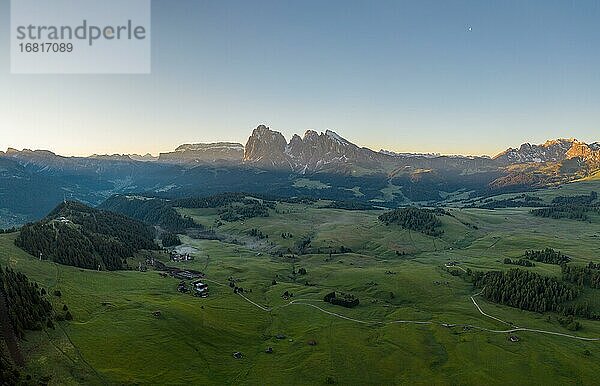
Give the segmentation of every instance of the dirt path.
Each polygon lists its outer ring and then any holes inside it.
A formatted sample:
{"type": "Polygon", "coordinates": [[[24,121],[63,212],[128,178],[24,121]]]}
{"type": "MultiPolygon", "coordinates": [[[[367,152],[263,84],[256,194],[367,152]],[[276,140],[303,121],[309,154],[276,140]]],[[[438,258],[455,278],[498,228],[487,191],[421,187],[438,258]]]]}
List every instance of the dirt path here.
{"type": "MultiPolygon", "coordinates": [[[[551,331],[545,330],[525,328],[524,327],[512,326],[512,329],[504,330],[497,330],[481,329],[489,332],[502,333],[511,333],[521,331],[533,332],[558,336],[566,337],[579,340],[588,341],[600,341],[600,338],[589,338],[583,337],[551,331]]],[[[485,313],[477,303],[473,297],[480,295],[483,291],[470,297],[472,301],[480,313],[485,316],[505,324],[510,325],[512,324],[495,317],[485,313]]]]}
{"type": "MultiPolygon", "coordinates": [[[[470,298],[475,306],[481,314],[487,317],[495,320],[499,322],[507,325],[512,326],[512,324],[490,315],[484,312],[475,300],[474,298],[477,296],[481,295],[485,289],[485,287],[484,289],[478,293],[470,297],[470,298]]],[[[515,328],[519,326],[514,326],[515,328]]]]}
{"type": "MultiPolygon", "coordinates": [[[[368,325],[412,324],[421,325],[437,325],[448,328],[457,327],[464,327],[492,333],[498,333],[505,334],[517,332],[530,332],[564,337],[578,340],[591,342],[600,341],[600,338],[592,338],[584,337],[552,331],[514,326],[510,329],[502,330],[496,330],[469,324],[462,324],[443,322],[408,320],[379,321],[375,320],[363,320],[342,315],[334,312],[328,311],[318,306],[307,302],[322,302],[322,300],[312,299],[295,299],[286,304],[272,308],[260,305],[249,299],[242,294],[238,293],[240,297],[249,303],[262,310],[269,313],[274,310],[294,305],[301,305],[309,307],[333,317],[357,323],[368,325]]],[[[484,312],[473,297],[480,295],[480,292],[469,297],[477,309],[482,315],[507,325],[512,326],[511,324],[484,312]]],[[[219,282],[211,281],[216,284],[223,285],[219,282]]]]}
{"type": "Polygon", "coordinates": [[[9,312],[6,300],[4,289],[0,287],[0,332],[6,343],[9,352],[15,364],[22,367],[25,363],[22,353],[19,346],[17,337],[15,333],[9,316],[9,312]]]}

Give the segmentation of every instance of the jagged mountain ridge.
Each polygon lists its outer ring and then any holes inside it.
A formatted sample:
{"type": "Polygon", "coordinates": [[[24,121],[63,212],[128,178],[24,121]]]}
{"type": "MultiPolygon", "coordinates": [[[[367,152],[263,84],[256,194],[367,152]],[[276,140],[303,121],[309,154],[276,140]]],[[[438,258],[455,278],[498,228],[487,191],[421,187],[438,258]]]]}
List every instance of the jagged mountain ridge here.
{"type": "Polygon", "coordinates": [[[396,174],[404,169],[408,171],[425,168],[430,169],[454,170],[459,169],[471,172],[478,171],[487,171],[497,165],[488,157],[447,156],[424,154],[400,154],[382,150],[377,152],[364,147],[360,147],[345,139],[333,131],[329,130],[319,133],[313,130],[307,130],[303,137],[295,134],[288,143],[282,134],[263,125],[259,125],[252,133],[245,148],[244,163],[254,165],[260,168],[291,170],[298,173],[331,172],[346,174],[351,173],[381,173],[396,174]]]}
{"type": "Polygon", "coordinates": [[[396,172],[404,168],[458,169],[468,169],[472,171],[480,169],[498,168],[525,163],[555,163],[577,158],[593,168],[600,164],[600,142],[588,144],[574,139],[563,139],[551,140],[539,145],[524,143],[518,148],[510,148],[492,158],[485,156],[479,157],[455,155],[396,153],[384,149],[377,152],[354,144],[330,129],[320,133],[313,130],[307,130],[302,138],[296,134],[288,142],[282,134],[260,124],[252,133],[245,146],[239,143],[231,142],[202,143],[181,145],[171,152],[161,153],[158,158],[148,154],[141,156],[133,154],[95,155],[88,157],[63,157],[50,151],[25,149],[21,151],[9,148],[6,153],[0,152],[0,157],[15,159],[22,165],[60,170],[65,169],[103,169],[106,160],[113,167],[117,164],[126,165],[141,161],[155,161],[159,163],[184,165],[191,167],[201,164],[243,164],[259,168],[289,170],[298,173],[305,173],[325,171],[344,173],[358,169],[367,172],[396,172]]]}
{"type": "Polygon", "coordinates": [[[313,130],[307,130],[303,137],[294,135],[288,143],[282,134],[272,130],[261,124],[254,130],[247,143],[243,159],[244,163],[267,169],[285,169],[301,173],[338,169],[343,169],[355,167],[377,169],[386,156],[365,148],[361,148],[343,138],[334,132],[329,130],[319,134],[313,130]]]}
{"type": "Polygon", "coordinates": [[[486,194],[502,191],[524,190],[563,183],[594,174],[600,169],[600,146],[598,142],[588,144],[575,140],[553,140],[541,145],[524,144],[517,149],[509,149],[495,157],[446,156],[433,154],[397,154],[360,147],[330,130],[320,133],[310,129],[301,137],[295,134],[288,142],[282,134],[262,125],[253,131],[245,146],[238,143],[190,144],[179,146],[171,155],[180,157],[174,161],[165,161],[165,156],[152,162],[142,162],[131,155],[114,155],[83,157],[66,157],[44,150],[0,151],[0,228],[38,218],[64,199],[76,199],[95,206],[113,194],[147,193],[160,195],[167,198],[188,195],[214,194],[229,191],[244,191],[277,194],[284,196],[314,196],[320,198],[401,203],[403,196],[413,201],[438,200],[447,192],[462,190],[486,194]],[[327,189],[316,190],[295,181],[304,177],[322,182],[327,189]],[[386,194],[381,191],[388,188],[402,194],[386,194]]]}
{"type": "Polygon", "coordinates": [[[600,160],[600,143],[587,144],[576,139],[572,138],[570,139],[564,139],[550,140],[540,145],[534,145],[527,143],[521,145],[518,149],[510,148],[494,157],[495,160],[504,165],[514,164],[531,163],[561,162],[569,159],[580,158],[582,161],[595,163],[600,160]]]}

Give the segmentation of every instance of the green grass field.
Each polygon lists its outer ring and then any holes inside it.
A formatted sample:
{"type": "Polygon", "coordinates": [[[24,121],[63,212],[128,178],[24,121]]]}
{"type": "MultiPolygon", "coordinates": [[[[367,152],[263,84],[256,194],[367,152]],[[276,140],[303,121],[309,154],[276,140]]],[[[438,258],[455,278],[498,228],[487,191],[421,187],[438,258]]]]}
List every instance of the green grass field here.
{"type": "MultiPolygon", "coordinates": [[[[155,271],[102,272],[88,271],[37,260],[13,246],[14,234],[0,235],[0,264],[22,271],[48,289],[61,289],[62,298],[52,297],[55,307],[69,306],[76,320],[51,331],[30,333],[23,345],[30,373],[52,375],[51,384],[218,384],[285,385],[325,384],[328,376],[338,384],[459,384],[463,385],[546,384],[596,384],[600,368],[600,343],[529,332],[517,332],[520,342],[510,343],[507,334],[443,327],[439,323],[468,324],[497,331],[507,327],[480,314],[469,297],[475,293],[471,285],[443,269],[447,261],[458,261],[464,269],[509,269],[501,260],[521,256],[525,250],[552,247],[572,256],[577,264],[600,259],[600,220],[590,223],[532,217],[527,209],[452,209],[453,217],[443,216],[444,236],[434,238],[377,222],[378,211],[349,211],[323,208],[317,205],[279,204],[269,217],[224,224],[217,231],[235,237],[240,244],[182,238],[185,244],[197,248],[194,261],[170,264],[205,271],[211,294],[205,300],[176,292],[178,280],[162,277],[155,271]],[[320,301],[331,290],[350,292],[360,297],[360,305],[353,309],[340,308],[320,301]],[[322,253],[289,257],[268,254],[276,248],[293,248],[297,239],[310,235],[313,251],[321,249],[322,253]],[[249,292],[244,295],[256,305],[237,295],[226,285],[230,277],[249,292]],[[254,227],[270,237],[259,241],[247,235],[254,227]],[[354,252],[329,256],[328,249],[343,246],[354,252]],[[293,292],[297,305],[281,298],[283,291],[293,292]],[[399,320],[430,322],[434,324],[390,323],[399,320]],[[293,275],[293,269],[306,268],[307,275],[293,275]],[[294,234],[291,240],[280,236],[284,231],[294,234]],[[234,359],[232,353],[242,351],[243,359],[234,359]],[[273,354],[265,354],[266,347],[273,347],[273,354]],[[286,334],[286,339],[276,339],[277,334],[286,334]],[[151,313],[160,309],[159,319],[151,313]],[[397,257],[395,250],[407,253],[397,257]],[[317,346],[306,344],[315,339],[317,346]],[[478,230],[463,224],[475,224],[478,230]]],[[[582,330],[572,333],[559,325],[555,315],[522,311],[476,299],[486,313],[524,327],[600,338],[600,322],[581,320],[582,330]]],[[[218,216],[214,209],[182,210],[209,227],[218,216]]],[[[547,275],[560,276],[559,266],[540,264],[528,269],[547,275]]],[[[600,311],[600,290],[586,290],[583,296],[600,311]]],[[[561,190],[587,193],[590,188],[573,186],[561,190]]]]}

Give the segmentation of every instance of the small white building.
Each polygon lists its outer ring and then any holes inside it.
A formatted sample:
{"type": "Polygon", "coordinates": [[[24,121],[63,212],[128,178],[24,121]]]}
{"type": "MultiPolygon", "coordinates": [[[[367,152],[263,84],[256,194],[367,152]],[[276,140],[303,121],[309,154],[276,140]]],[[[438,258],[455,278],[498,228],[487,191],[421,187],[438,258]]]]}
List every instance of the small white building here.
{"type": "Polygon", "coordinates": [[[208,285],[200,281],[193,282],[193,286],[195,293],[196,296],[205,297],[209,296],[208,295],[208,291],[209,291],[208,285]]]}

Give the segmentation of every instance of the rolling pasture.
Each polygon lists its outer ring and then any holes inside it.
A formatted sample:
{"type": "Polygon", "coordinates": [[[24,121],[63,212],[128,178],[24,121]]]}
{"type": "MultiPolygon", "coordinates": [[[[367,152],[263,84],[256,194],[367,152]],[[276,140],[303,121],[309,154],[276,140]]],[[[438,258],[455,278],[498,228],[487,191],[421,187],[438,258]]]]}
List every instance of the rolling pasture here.
{"type": "MultiPolygon", "coordinates": [[[[177,292],[177,279],[161,277],[156,271],[97,272],[59,265],[33,258],[12,245],[16,234],[0,235],[0,264],[22,271],[48,290],[60,289],[62,297],[51,296],[55,307],[69,306],[75,321],[62,323],[54,330],[29,333],[23,347],[31,373],[51,375],[51,384],[292,384],[498,384],[595,384],[600,370],[600,341],[589,341],[526,331],[517,332],[520,342],[510,341],[505,325],[479,312],[471,298],[476,292],[470,283],[449,273],[444,266],[448,261],[473,270],[507,269],[515,267],[501,263],[505,257],[518,258],[527,250],[551,247],[571,256],[577,265],[600,260],[600,221],[584,222],[533,217],[527,209],[450,209],[451,216],[441,216],[444,234],[438,239],[377,221],[381,211],[352,211],[324,208],[324,202],[312,204],[279,203],[269,216],[227,223],[217,228],[217,232],[237,239],[238,244],[181,237],[185,245],[195,248],[194,261],[170,263],[166,254],[159,256],[168,264],[205,272],[211,295],[205,299],[177,292]],[[324,295],[334,290],[352,293],[360,299],[359,306],[349,309],[322,302],[324,295]],[[298,241],[310,238],[309,254],[300,255],[293,253],[298,241]],[[243,296],[234,293],[228,284],[230,279],[245,290],[243,296]],[[248,234],[253,228],[269,236],[260,240],[248,234]],[[242,352],[242,359],[233,358],[233,352],[242,352]],[[294,295],[288,299],[281,297],[285,291],[294,295]],[[352,252],[339,253],[342,246],[352,252]]],[[[600,339],[600,321],[580,320],[583,329],[573,332],[561,327],[554,313],[539,314],[498,305],[473,297],[485,313],[518,326],[600,339]]],[[[180,209],[200,223],[211,227],[219,215],[215,209],[180,209]]],[[[559,266],[540,263],[529,269],[544,275],[560,277],[559,266]]],[[[600,290],[586,289],[582,296],[600,311],[600,290]]]]}

